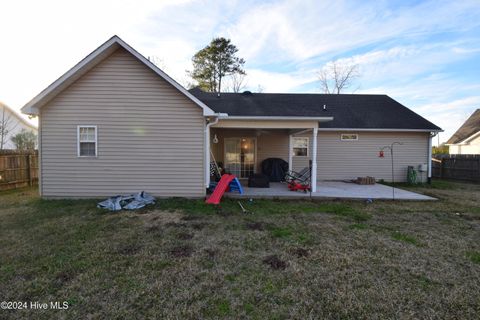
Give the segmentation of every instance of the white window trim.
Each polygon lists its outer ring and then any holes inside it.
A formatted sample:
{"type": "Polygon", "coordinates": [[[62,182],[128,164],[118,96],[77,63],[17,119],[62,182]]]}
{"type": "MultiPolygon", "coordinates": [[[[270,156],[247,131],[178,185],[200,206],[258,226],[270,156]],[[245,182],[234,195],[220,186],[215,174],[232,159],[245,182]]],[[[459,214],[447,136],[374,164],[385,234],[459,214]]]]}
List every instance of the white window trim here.
{"type": "Polygon", "coordinates": [[[342,133],[340,138],[341,138],[340,140],[345,142],[354,141],[358,141],[359,139],[359,135],[356,133],[342,133]],[[355,135],[356,138],[354,139],[344,139],[344,135],[350,135],[348,136],[355,135]]]}
{"type": "Polygon", "coordinates": [[[98,130],[96,125],[78,125],[77,128],[77,157],[82,158],[94,158],[98,157],[98,130]],[[80,155],[80,129],[82,128],[94,128],[95,130],[95,140],[93,141],[81,141],[84,142],[94,142],[95,144],[95,156],[83,155],[85,156],[80,155]]]}
{"type": "Polygon", "coordinates": [[[308,137],[297,137],[293,136],[292,139],[291,148],[292,156],[295,157],[309,157],[310,155],[310,138],[308,137]],[[304,156],[295,155],[294,151],[295,145],[294,141],[295,141],[296,138],[305,139],[307,139],[307,154],[304,156]]]}

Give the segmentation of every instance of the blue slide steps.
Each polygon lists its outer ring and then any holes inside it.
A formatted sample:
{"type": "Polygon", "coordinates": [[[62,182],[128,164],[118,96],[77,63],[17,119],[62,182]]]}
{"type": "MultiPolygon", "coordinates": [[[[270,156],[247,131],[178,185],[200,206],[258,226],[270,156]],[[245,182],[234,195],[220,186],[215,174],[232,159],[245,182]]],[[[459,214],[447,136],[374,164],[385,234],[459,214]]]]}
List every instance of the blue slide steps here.
{"type": "MultiPolygon", "coordinates": [[[[229,185],[229,192],[232,192],[237,191],[241,194],[243,194],[243,189],[238,179],[239,178],[233,178],[235,179],[231,181],[229,185]]],[[[215,188],[218,183],[216,182],[211,182],[210,184],[210,188],[212,189],[216,189],[215,188]]]]}

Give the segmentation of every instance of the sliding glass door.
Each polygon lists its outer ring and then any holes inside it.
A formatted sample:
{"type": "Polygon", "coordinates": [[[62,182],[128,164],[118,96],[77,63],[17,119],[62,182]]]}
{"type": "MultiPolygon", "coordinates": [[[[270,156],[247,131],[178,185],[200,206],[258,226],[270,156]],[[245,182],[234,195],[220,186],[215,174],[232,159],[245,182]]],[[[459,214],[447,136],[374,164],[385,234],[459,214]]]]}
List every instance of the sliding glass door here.
{"type": "Polygon", "coordinates": [[[224,159],[226,172],[233,174],[240,178],[247,178],[254,173],[255,167],[256,138],[224,138],[225,150],[225,155],[224,159]]]}

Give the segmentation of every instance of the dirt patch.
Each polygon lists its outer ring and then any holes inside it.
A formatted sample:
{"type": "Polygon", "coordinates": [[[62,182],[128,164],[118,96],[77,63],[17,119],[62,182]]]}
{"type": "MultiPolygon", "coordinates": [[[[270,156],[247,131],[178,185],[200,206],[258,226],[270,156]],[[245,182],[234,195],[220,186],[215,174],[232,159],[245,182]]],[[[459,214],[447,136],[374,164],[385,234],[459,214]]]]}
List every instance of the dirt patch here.
{"type": "Polygon", "coordinates": [[[270,266],[272,269],[277,270],[282,270],[286,269],[287,265],[287,263],[279,258],[278,257],[277,255],[270,255],[272,256],[267,256],[267,257],[263,259],[263,263],[264,263],[270,266]]]}
{"type": "Polygon", "coordinates": [[[184,232],[180,232],[182,233],[177,234],[177,238],[181,240],[189,240],[193,238],[194,237],[193,234],[191,234],[184,232]]]}
{"type": "Polygon", "coordinates": [[[201,216],[193,215],[186,215],[181,218],[182,221],[186,221],[201,220],[202,218],[201,216]]]}
{"type": "Polygon", "coordinates": [[[190,227],[196,230],[201,230],[205,228],[207,225],[208,227],[208,223],[202,222],[197,222],[199,223],[195,223],[189,224],[190,227]]]}
{"type": "Polygon", "coordinates": [[[181,228],[186,227],[186,224],[184,223],[173,222],[169,222],[165,224],[166,227],[181,228]]]}
{"type": "Polygon", "coordinates": [[[266,224],[262,222],[247,222],[245,225],[246,228],[250,230],[261,231],[267,230],[266,229],[266,224]]]}
{"type": "Polygon", "coordinates": [[[290,250],[291,254],[299,258],[302,258],[310,256],[310,250],[303,248],[294,248],[290,250]]]}
{"type": "Polygon", "coordinates": [[[462,218],[469,221],[479,221],[480,219],[480,215],[461,214],[457,215],[461,218],[462,218]]]}
{"type": "Polygon", "coordinates": [[[183,246],[179,246],[173,247],[170,251],[171,256],[178,258],[185,257],[189,257],[191,256],[193,252],[193,248],[191,246],[185,245],[183,246]]]}
{"type": "Polygon", "coordinates": [[[131,255],[135,254],[140,251],[141,248],[142,247],[135,243],[128,243],[130,244],[121,245],[118,247],[116,252],[119,254],[126,255],[131,255]]]}
{"type": "Polygon", "coordinates": [[[217,249],[213,249],[209,248],[207,249],[204,250],[204,251],[209,258],[213,259],[218,254],[218,250],[217,249]]]}
{"type": "Polygon", "coordinates": [[[149,233],[159,233],[161,230],[161,226],[157,225],[152,225],[148,227],[147,226],[146,232],[149,233]]]}
{"type": "Polygon", "coordinates": [[[56,274],[55,279],[55,284],[60,285],[66,284],[67,283],[74,279],[75,275],[74,272],[68,271],[63,271],[56,274]]]}
{"type": "Polygon", "coordinates": [[[172,212],[157,210],[152,210],[147,212],[140,215],[140,216],[143,220],[144,218],[145,224],[149,225],[156,224],[162,225],[166,225],[170,223],[179,223],[184,216],[182,213],[178,212],[172,212]]]}

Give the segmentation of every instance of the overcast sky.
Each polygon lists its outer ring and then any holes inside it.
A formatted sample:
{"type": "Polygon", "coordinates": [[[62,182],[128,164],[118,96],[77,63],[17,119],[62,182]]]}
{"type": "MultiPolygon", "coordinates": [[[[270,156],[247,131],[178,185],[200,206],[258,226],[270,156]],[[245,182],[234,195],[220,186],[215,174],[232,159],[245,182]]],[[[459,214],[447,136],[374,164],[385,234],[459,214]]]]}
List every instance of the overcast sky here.
{"type": "Polygon", "coordinates": [[[118,35],[144,55],[155,58],[167,73],[183,84],[188,81],[184,70],[191,69],[191,57],[214,37],[221,36],[230,38],[239,49],[239,55],[246,60],[248,88],[254,91],[260,86],[267,92],[321,92],[316,73],[327,63],[335,59],[342,59],[359,64],[362,77],[358,81],[356,93],[376,93],[387,94],[443,128],[440,140],[446,140],[476,108],[480,108],[480,0],[439,1],[378,1],[222,1],[138,0],[28,1],[2,1],[0,11],[0,100],[17,110],[57,78],[114,34],[118,35]]]}

